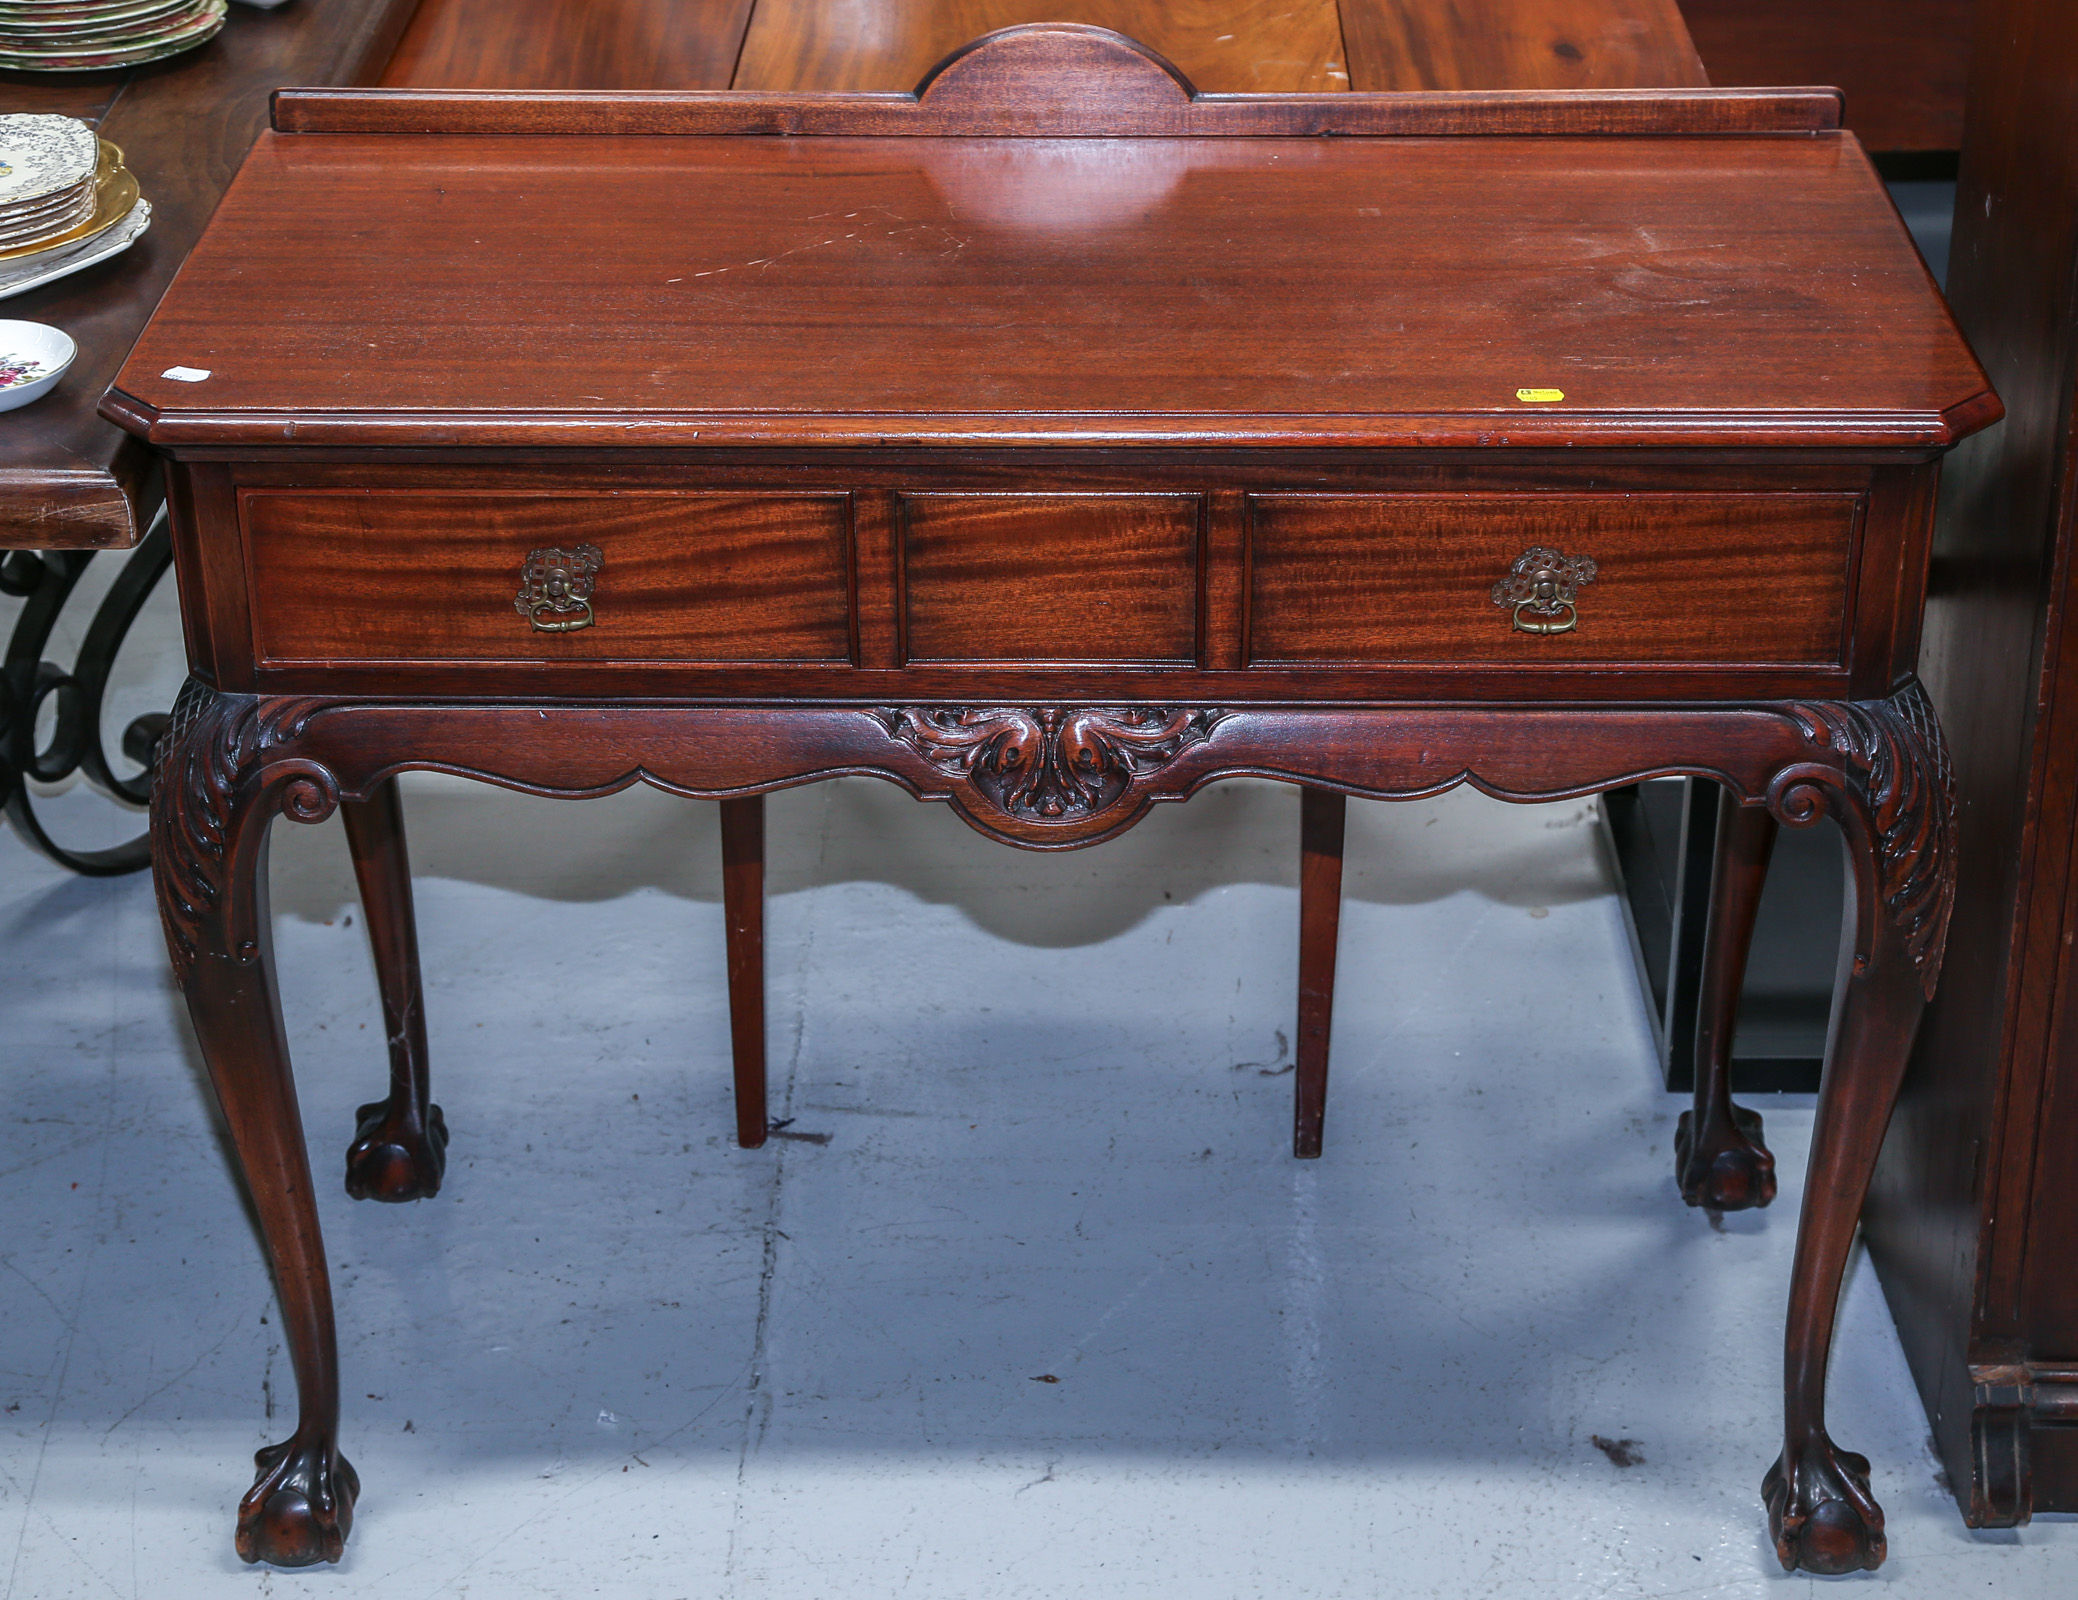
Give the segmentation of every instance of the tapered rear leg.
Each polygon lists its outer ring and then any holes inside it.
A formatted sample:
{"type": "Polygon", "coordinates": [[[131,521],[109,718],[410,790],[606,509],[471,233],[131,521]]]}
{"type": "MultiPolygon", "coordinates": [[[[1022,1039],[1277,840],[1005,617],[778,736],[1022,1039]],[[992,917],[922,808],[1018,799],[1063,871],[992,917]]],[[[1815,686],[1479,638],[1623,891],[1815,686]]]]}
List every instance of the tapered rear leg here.
{"type": "Polygon", "coordinates": [[[340,809],[360,891],[379,984],[390,1062],[389,1097],[358,1108],[356,1135],[346,1160],[346,1191],[353,1198],[397,1203],[436,1196],[444,1175],[448,1133],[441,1108],[431,1102],[423,994],[410,873],[398,787],[394,777],[379,784],[364,802],[342,802],[340,809]]]}
{"type": "Polygon", "coordinates": [[[723,866],[723,887],[734,1086],[738,1144],[744,1148],[757,1148],[766,1142],[768,1127],[763,916],[764,904],[764,799],[758,795],[720,801],[723,866]]]}
{"type": "Polygon", "coordinates": [[[1296,1048],[1294,1154],[1301,1159],[1321,1156],[1339,926],[1347,798],[1338,793],[1308,787],[1301,790],[1301,836],[1299,996],[1296,1048]]]}
{"type": "Polygon", "coordinates": [[[340,1560],[360,1482],[338,1448],[340,1399],[332,1296],[276,986],[267,891],[267,834],[277,810],[308,823],[330,813],[330,779],[266,768],[269,746],[290,736],[269,707],[249,696],[218,695],[191,680],[178,699],[168,731],[159,744],[150,806],[153,876],[176,982],[186,998],[196,1037],[254,1207],[275,1282],[297,1388],[297,1423],[289,1439],[257,1452],[258,1477],[238,1509],[234,1548],[243,1559],[293,1566],[340,1560]]]}
{"type": "Polygon", "coordinates": [[[1734,1027],[1759,905],[1779,825],[1762,807],[1744,807],[1728,796],[1719,806],[1715,862],[1699,1004],[1694,1107],[1679,1119],[1676,1137],[1677,1177],[1686,1203],[1719,1211],[1767,1206],[1777,1189],[1774,1159],[1763,1143],[1760,1114],[1732,1104],[1730,1078],[1734,1027]]]}

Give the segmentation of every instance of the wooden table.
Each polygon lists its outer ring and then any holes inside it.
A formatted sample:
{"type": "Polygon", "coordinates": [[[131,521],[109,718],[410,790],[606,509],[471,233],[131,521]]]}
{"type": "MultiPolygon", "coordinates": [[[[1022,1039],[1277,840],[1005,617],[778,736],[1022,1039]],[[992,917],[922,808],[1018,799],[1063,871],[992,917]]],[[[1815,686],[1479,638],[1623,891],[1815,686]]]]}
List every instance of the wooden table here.
{"type": "Polygon", "coordinates": [[[1868,149],[1893,157],[1894,176],[1912,172],[1912,165],[1894,158],[1941,153],[1951,158],[1962,142],[1965,90],[1970,57],[1972,0],[1681,0],[1682,10],[1713,81],[1722,84],[1823,82],[1841,87],[1847,96],[1846,122],[1868,149]]]}
{"type": "Polygon", "coordinates": [[[164,714],[136,718],[117,741],[104,740],[103,695],[128,628],[168,565],[165,536],[145,540],[161,502],[161,482],[152,453],[97,414],[98,401],[264,122],[270,93],[280,83],[366,82],[382,70],[415,0],[297,0],[271,12],[233,6],[223,32],[201,48],[164,62],[121,71],[49,76],[0,70],[0,110],[81,116],[122,149],[155,210],[146,236],[111,260],[0,303],[0,316],[46,322],[66,330],[80,348],[73,366],[51,395],[0,417],[0,552],[10,553],[0,591],[21,598],[0,661],[0,808],[25,840],[73,870],[106,875],[140,869],[147,861],[143,838],[104,848],[75,848],[44,829],[28,779],[56,784],[77,772],[121,803],[143,804],[146,775],[120,775],[110,741],[141,763],[164,714]],[[97,551],[127,549],[140,542],[89,621],[71,613],[82,640],[69,669],[47,659],[65,632],[66,608],[97,551]]]}
{"type": "Polygon", "coordinates": [[[1210,89],[1336,89],[1371,89],[1685,86],[1706,82],[1672,0],[1278,0],[1274,8],[1255,0],[880,0],[834,8],[817,0],[298,0],[271,11],[234,6],[224,32],[197,52],[136,69],[58,77],[0,70],[0,106],[83,117],[123,148],[156,210],[148,236],[116,260],[5,302],[5,315],[60,325],[78,341],[82,355],[58,392],[0,425],[0,549],[123,549],[139,543],[159,503],[149,453],[94,413],[99,396],[195,239],[265,119],[267,98],[275,87],[385,82],[416,87],[579,88],[906,88],[950,48],[997,25],[1050,19],[1107,23],[1164,48],[1210,89]],[[1289,36],[1293,47],[1266,50],[1265,40],[1289,36]]]}
{"type": "Polygon", "coordinates": [[[156,508],[158,491],[151,454],[96,414],[99,397],[203,226],[266,117],[268,96],[280,84],[368,83],[380,72],[413,11],[415,0],[297,0],[278,10],[257,12],[236,5],[218,37],[194,53],[131,70],[59,76],[0,71],[0,103],[8,111],[57,113],[85,118],[123,149],[154,209],[151,229],[138,243],[111,261],[0,303],[0,316],[52,323],[71,333],[81,350],[73,369],[52,396],[7,416],[0,428],[0,549],[125,548],[138,543],[156,508]]]}
{"type": "Polygon", "coordinates": [[[1204,90],[1212,92],[1687,87],[1708,82],[1675,0],[849,0],[838,6],[824,0],[423,0],[381,81],[390,86],[423,88],[594,89],[907,90],[948,51],[994,28],[1043,21],[1079,22],[1117,29],[1161,52],[1204,90]]]}
{"type": "MultiPolygon", "coordinates": [[[[1509,799],[1555,799],[1669,772],[1705,776],[1790,826],[1836,817],[1857,862],[1861,909],[1801,1216],[1787,1327],[1785,1449],[1764,1490],[1782,1560],[1833,1573],[1880,1562],[1883,1526],[1861,1463],[1825,1434],[1824,1379],[1839,1278],[1915,1024],[1940,969],[1953,886],[1953,825],[1941,735],[1912,674],[1938,455],[1999,410],[1827,93],[1200,96],[1140,47],[1097,29],[1050,25],[1004,33],[943,65],[918,96],[290,93],[103,405],[166,456],[191,665],[153,788],[155,868],[171,954],[267,1236],[299,1383],[297,1431],[267,1452],[238,1519],[241,1554],[293,1564],[339,1556],[358,1485],[342,1456],[330,1289],[274,986],[264,882],[270,821],[349,817],[399,1048],[424,1060],[393,777],[419,767],[575,798],[642,782],[732,802],[840,772],[883,776],[1026,848],[1088,845],[1224,775],[1267,774],[1330,793],[1405,798],[1470,781],[1509,799]]],[[[731,970],[755,973],[757,838],[744,810],[729,847],[731,970]]],[[[365,1175],[385,1182],[437,1158],[435,1133],[395,1105],[365,1175]]],[[[1332,978],[1332,934],[1308,948],[1301,990],[1332,978]]],[[[740,1041],[759,997],[732,983],[740,1041]]]]}

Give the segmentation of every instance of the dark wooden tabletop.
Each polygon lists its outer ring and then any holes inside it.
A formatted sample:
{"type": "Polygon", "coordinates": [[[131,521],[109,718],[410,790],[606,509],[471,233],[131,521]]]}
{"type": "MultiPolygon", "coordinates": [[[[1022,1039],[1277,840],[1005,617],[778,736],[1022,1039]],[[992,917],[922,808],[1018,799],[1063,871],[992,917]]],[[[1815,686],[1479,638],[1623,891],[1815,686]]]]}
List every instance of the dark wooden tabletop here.
{"type": "Polygon", "coordinates": [[[1224,0],[845,0],[449,0],[425,0],[382,79],[386,86],[533,89],[907,90],[951,49],[998,27],[1045,21],[1090,23],[1116,30],[1163,53],[1202,89],[1215,92],[1464,89],[1558,89],[1702,86],[1707,80],[1675,0],[1224,0]]]}
{"type": "Polygon", "coordinates": [[[1703,76],[1673,0],[1465,0],[1446,8],[1421,0],[1311,0],[1297,8],[1218,0],[869,0],[841,10],[798,0],[345,0],[294,0],[274,12],[235,7],[222,35],[197,52],[133,71],[63,78],[0,72],[0,106],[84,116],[125,149],[155,210],[151,233],[120,258],[0,305],[0,314],[55,323],[75,336],[82,354],[55,394],[0,422],[0,547],[125,546],[139,538],[157,492],[149,454],[93,412],[101,391],[194,240],[265,116],[266,94],[276,86],[385,82],[399,85],[531,88],[909,88],[943,52],[997,25],[1058,17],[1111,24],[1177,57],[1206,89],[1567,88],[1702,84],[1703,76]]]}
{"type": "Polygon", "coordinates": [[[195,52],[131,71],[59,77],[0,71],[0,108],[13,112],[54,112],[86,118],[121,148],[154,212],[150,231],[120,257],[0,303],[0,317],[60,326],[76,340],[81,354],[53,394],[0,418],[0,548],[121,547],[135,543],[152,506],[150,453],[97,415],[96,406],[128,348],[196,238],[266,117],[268,94],[282,83],[354,84],[381,72],[416,0],[295,0],[271,12],[233,6],[222,34],[195,52]]]}
{"type": "Polygon", "coordinates": [[[163,440],[369,442],[582,444],[981,438],[1537,443],[1943,446],[1994,403],[1881,186],[1850,135],[1085,140],[481,136],[398,134],[266,134],[116,383],[163,440]],[[175,365],[210,371],[203,384],[163,378],[175,365]],[[1519,401],[1524,388],[1563,390],[1562,403],[1519,401]]]}

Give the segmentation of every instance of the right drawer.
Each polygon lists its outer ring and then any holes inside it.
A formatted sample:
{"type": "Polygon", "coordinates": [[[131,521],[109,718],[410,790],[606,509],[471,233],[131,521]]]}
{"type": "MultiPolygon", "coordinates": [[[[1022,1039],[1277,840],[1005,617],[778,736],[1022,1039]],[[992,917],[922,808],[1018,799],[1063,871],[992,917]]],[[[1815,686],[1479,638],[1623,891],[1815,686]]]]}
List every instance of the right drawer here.
{"type": "Polygon", "coordinates": [[[1262,494],[1249,496],[1248,660],[1264,665],[1408,662],[1679,663],[1838,665],[1845,659],[1850,578],[1863,496],[1850,491],[1737,494],[1631,493],[1531,494],[1262,494]]]}

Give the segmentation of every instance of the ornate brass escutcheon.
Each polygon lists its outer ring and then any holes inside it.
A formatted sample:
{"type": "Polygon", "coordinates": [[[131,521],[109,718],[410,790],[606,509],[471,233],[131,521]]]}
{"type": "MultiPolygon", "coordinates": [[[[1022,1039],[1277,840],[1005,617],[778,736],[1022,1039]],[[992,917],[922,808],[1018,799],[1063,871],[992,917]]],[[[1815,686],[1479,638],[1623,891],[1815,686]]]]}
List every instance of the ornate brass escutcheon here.
{"type": "Polygon", "coordinates": [[[1567,557],[1548,547],[1532,547],[1514,561],[1507,575],[1492,587],[1493,604],[1511,610],[1514,629],[1537,635],[1561,634],[1572,630],[1578,625],[1577,588],[1594,580],[1598,569],[1591,557],[1567,557]]]}
{"type": "Polygon", "coordinates": [[[599,548],[586,544],[567,552],[556,547],[530,550],[523,564],[521,585],[513,606],[538,631],[557,633],[576,631],[593,625],[594,616],[590,602],[603,558],[599,548]]]}

